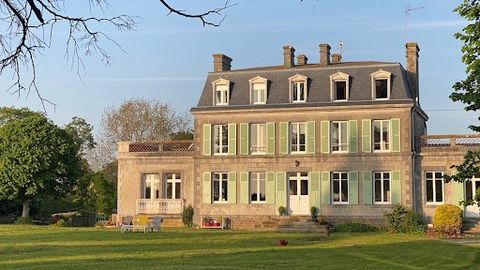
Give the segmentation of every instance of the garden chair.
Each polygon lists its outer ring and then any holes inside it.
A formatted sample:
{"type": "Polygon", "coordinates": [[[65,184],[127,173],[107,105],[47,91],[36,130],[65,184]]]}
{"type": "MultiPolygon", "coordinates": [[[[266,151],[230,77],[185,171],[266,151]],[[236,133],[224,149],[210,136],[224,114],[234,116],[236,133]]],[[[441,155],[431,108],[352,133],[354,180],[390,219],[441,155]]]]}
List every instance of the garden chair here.
{"type": "Polygon", "coordinates": [[[120,225],[120,230],[122,234],[126,231],[131,231],[133,230],[133,226],[132,221],[133,220],[132,216],[126,216],[122,218],[122,223],[120,225]]]}
{"type": "Polygon", "coordinates": [[[148,220],[148,216],[142,215],[135,217],[133,224],[133,231],[142,231],[145,233],[148,231],[149,227],[148,220]]]}
{"type": "Polygon", "coordinates": [[[161,222],[162,224],[163,218],[159,216],[155,216],[155,218],[154,216],[150,225],[150,231],[154,232],[152,231],[160,232],[161,222]]]}

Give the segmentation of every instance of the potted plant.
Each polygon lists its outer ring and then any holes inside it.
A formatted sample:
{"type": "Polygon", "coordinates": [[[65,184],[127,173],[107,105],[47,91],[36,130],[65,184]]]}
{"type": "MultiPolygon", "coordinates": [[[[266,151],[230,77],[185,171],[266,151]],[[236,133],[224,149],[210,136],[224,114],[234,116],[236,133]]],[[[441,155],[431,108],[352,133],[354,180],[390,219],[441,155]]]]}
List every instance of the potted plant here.
{"type": "Polygon", "coordinates": [[[287,208],[283,206],[279,206],[278,209],[279,215],[281,216],[285,216],[289,213],[288,212],[287,208]]]}
{"type": "Polygon", "coordinates": [[[313,205],[310,209],[311,217],[313,222],[318,222],[317,217],[318,208],[314,206],[313,205]]]}

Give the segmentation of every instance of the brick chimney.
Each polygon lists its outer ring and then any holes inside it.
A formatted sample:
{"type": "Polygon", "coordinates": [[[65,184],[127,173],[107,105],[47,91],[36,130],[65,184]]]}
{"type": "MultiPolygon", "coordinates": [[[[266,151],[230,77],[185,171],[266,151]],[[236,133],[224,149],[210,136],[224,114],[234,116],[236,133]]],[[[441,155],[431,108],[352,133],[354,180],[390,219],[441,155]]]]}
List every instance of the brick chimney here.
{"type": "Polygon", "coordinates": [[[414,91],[415,98],[418,104],[419,102],[419,67],[418,63],[419,53],[420,50],[417,43],[415,42],[408,42],[410,43],[406,43],[406,50],[407,70],[410,83],[414,91]]]}
{"type": "Polygon", "coordinates": [[[297,65],[306,65],[308,61],[308,57],[307,59],[306,55],[302,54],[300,55],[298,55],[297,58],[297,65]]]}
{"type": "Polygon", "coordinates": [[[227,55],[221,54],[213,54],[213,56],[214,72],[218,72],[227,71],[231,70],[231,66],[232,58],[228,57],[227,55]]]}
{"type": "Polygon", "coordinates": [[[320,49],[320,65],[325,66],[329,65],[330,63],[330,50],[331,48],[329,44],[321,44],[319,45],[320,49]]]}
{"type": "Polygon", "coordinates": [[[291,46],[283,46],[284,65],[284,66],[289,68],[294,66],[295,65],[294,62],[295,54],[294,56],[295,49],[291,46]]]}
{"type": "Polygon", "coordinates": [[[340,62],[342,62],[342,55],[338,53],[335,53],[331,55],[331,60],[332,64],[342,63],[340,62]]]}

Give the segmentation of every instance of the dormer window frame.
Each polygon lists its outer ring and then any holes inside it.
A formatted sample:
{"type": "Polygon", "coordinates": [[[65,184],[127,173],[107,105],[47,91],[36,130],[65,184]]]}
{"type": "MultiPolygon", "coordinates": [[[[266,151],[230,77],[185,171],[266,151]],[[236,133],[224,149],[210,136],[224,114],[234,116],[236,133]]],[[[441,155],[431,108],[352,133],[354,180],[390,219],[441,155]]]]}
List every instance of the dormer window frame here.
{"type": "Polygon", "coordinates": [[[371,82],[372,96],[372,100],[389,100],[391,96],[391,81],[392,73],[389,72],[381,69],[369,75],[371,75],[371,82]],[[385,98],[377,98],[376,95],[376,81],[378,80],[386,80],[387,86],[387,97],[385,98]]]}
{"type": "Polygon", "coordinates": [[[265,78],[260,76],[257,76],[249,80],[250,90],[250,104],[253,105],[260,105],[265,104],[267,103],[268,91],[268,79],[265,78]],[[260,85],[262,84],[264,85],[263,102],[257,101],[255,101],[254,96],[254,86],[258,84],[260,85]]]}
{"type": "Polygon", "coordinates": [[[347,74],[339,71],[338,72],[329,76],[330,78],[330,89],[331,89],[330,93],[331,101],[336,102],[344,102],[349,100],[350,85],[349,83],[350,79],[350,75],[347,74]],[[337,99],[336,86],[337,81],[338,82],[345,82],[345,99],[337,99]]]}
{"type": "Polygon", "coordinates": [[[213,96],[213,105],[216,106],[228,106],[230,101],[230,81],[221,78],[218,79],[212,82],[213,96]],[[224,93],[220,93],[220,100],[223,100],[225,97],[226,102],[218,102],[217,97],[217,92],[221,92],[220,91],[224,93]],[[227,86],[226,89],[216,90],[220,86],[227,86]]]}
{"type": "Polygon", "coordinates": [[[289,97],[290,103],[305,103],[307,102],[308,92],[308,77],[298,74],[288,78],[289,82],[289,97]],[[294,84],[297,90],[297,94],[296,92],[297,97],[301,97],[300,92],[299,86],[303,83],[303,91],[304,91],[303,95],[303,99],[294,100],[293,98],[293,94],[294,86],[294,84]]]}

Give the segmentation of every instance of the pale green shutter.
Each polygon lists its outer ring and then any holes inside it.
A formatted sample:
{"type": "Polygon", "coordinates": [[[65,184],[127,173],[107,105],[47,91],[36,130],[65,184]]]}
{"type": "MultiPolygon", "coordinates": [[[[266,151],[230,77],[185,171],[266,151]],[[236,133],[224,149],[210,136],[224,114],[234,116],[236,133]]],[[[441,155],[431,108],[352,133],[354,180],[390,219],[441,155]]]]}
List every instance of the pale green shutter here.
{"type": "Polygon", "coordinates": [[[269,204],[275,204],[275,196],[276,192],[275,187],[275,172],[274,172],[268,171],[270,172],[266,172],[265,192],[266,196],[266,203],[269,204]]]}
{"type": "Polygon", "coordinates": [[[315,207],[319,209],[320,209],[320,172],[316,171],[313,171],[309,173],[309,197],[310,207],[314,206],[315,207]]]}
{"type": "Polygon", "coordinates": [[[203,198],[203,203],[207,204],[211,204],[212,200],[211,195],[212,184],[211,183],[211,173],[209,172],[204,172],[203,175],[203,198]]]}
{"type": "Polygon", "coordinates": [[[321,203],[324,205],[330,204],[331,202],[330,193],[331,195],[330,184],[330,172],[326,171],[322,171],[321,174],[321,203]]]}
{"type": "Polygon", "coordinates": [[[289,123],[287,122],[281,122],[279,123],[280,127],[280,154],[288,154],[289,152],[289,123]]]}
{"type": "Polygon", "coordinates": [[[349,204],[358,204],[358,172],[356,171],[350,171],[349,174],[349,204]]]}
{"type": "Polygon", "coordinates": [[[236,194],[237,189],[236,172],[229,172],[228,175],[228,203],[231,204],[236,204],[236,194]]]}
{"type": "Polygon", "coordinates": [[[321,121],[321,153],[330,153],[330,140],[329,136],[330,130],[330,122],[328,121],[321,121]]]}
{"type": "Polygon", "coordinates": [[[395,119],[391,119],[391,131],[392,137],[391,135],[392,148],[392,152],[400,152],[400,119],[396,118],[395,119]]]}
{"type": "Polygon", "coordinates": [[[276,205],[277,207],[282,206],[286,207],[287,205],[286,177],[286,172],[277,172],[276,175],[276,205]]]}
{"type": "Polygon", "coordinates": [[[267,155],[274,155],[275,153],[275,122],[268,122],[267,124],[266,122],[267,136],[267,155]]]}
{"type": "Polygon", "coordinates": [[[203,127],[203,155],[211,155],[211,125],[209,124],[204,124],[203,127]]]}
{"type": "Polygon", "coordinates": [[[236,155],[236,124],[232,123],[233,124],[228,124],[228,155],[236,155]]]}
{"type": "Polygon", "coordinates": [[[357,120],[351,120],[347,123],[349,123],[349,129],[348,127],[349,133],[349,152],[352,153],[357,153],[358,151],[358,144],[357,125],[357,120]]]}
{"type": "Polygon", "coordinates": [[[243,204],[248,204],[249,202],[249,173],[247,172],[240,172],[240,203],[243,204]]]}
{"type": "Polygon", "coordinates": [[[371,152],[372,141],[371,140],[371,120],[369,119],[363,119],[362,122],[362,152],[368,153],[371,152]]]}
{"type": "Polygon", "coordinates": [[[373,187],[372,180],[372,172],[370,171],[364,171],[363,174],[363,204],[364,204],[368,205],[373,203],[373,198],[372,191],[373,187]]]}
{"type": "Polygon", "coordinates": [[[310,121],[306,122],[306,135],[307,139],[306,144],[306,153],[309,154],[314,154],[315,152],[315,121],[310,121]]]}
{"type": "MultiPolygon", "coordinates": [[[[451,183],[453,191],[452,198],[452,203],[455,205],[459,205],[459,202],[464,200],[464,183],[457,182],[453,182],[453,181],[449,183],[451,183]]],[[[472,183],[468,183],[466,184],[470,184],[472,183]]]]}
{"type": "Polygon", "coordinates": [[[400,172],[398,171],[394,171],[390,173],[392,174],[391,178],[391,198],[392,204],[399,203],[401,203],[401,187],[400,172]]]}
{"type": "Polygon", "coordinates": [[[240,123],[239,130],[239,137],[240,141],[239,142],[240,146],[239,147],[240,155],[248,155],[249,153],[249,123],[240,123]]]}

